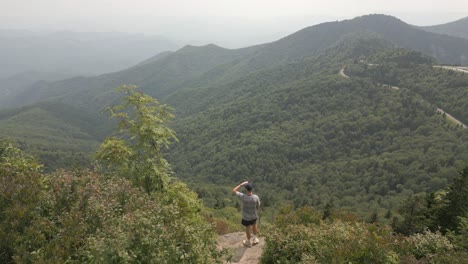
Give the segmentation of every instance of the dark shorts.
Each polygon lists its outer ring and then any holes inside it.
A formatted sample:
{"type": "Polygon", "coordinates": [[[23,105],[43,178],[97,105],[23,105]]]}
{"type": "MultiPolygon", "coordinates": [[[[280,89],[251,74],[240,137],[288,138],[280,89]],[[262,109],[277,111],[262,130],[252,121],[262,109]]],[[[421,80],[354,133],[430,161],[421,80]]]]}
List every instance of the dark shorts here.
{"type": "Polygon", "coordinates": [[[257,220],[258,219],[251,220],[249,221],[242,219],[241,224],[245,226],[250,226],[255,224],[257,220]]]}

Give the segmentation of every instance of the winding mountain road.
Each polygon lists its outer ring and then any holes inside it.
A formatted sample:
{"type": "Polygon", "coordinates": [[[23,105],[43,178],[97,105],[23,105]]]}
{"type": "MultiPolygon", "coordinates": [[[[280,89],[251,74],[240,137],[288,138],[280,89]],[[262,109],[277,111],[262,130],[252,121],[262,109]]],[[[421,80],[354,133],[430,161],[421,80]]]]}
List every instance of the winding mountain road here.
{"type": "Polygon", "coordinates": [[[464,129],[468,128],[466,125],[459,120],[443,110],[439,108],[438,107],[436,111],[439,113],[444,114],[445,114],[447,119],[448,119],[457,124],[458,125],[462,126],[464,129]]]}
{"type": "Polygon", "coordinates": [[[343,66],[340,71],[339,74],[345,78],[348,78],[349,80],[350,77],[344,73],[345,67],[346,66],[343,66]]]}
{"type": "Polygon", "coordinates": [[[437,68],[441,68],[449,70],[460,71],[458,72],[468,73],[468,67],[454,66],[446,66],[436,65],[432,67],[437,68]]]}
{"type": "MultiPolygon", "coordinates": [[[[463,123],[459,120],[443,110],[443,109],[436,107],[436,112],[441,114],[445,114],[446,118],[450,120],[452,122],[456,124],[461,126],[464,129],[468,128],[468,126],[463,123]]],[[[468,68],[466,67],[445,66],[433,66],[436,67],[459,71],[468,73],[468,68]]],[[[350,79],[351,77],[345,73],[345,70],[346,66],[344,66],[339,70],[339,75],[345,78],[350,79]]],[[[398,87],[386,84],[380,84],[386,87],[387,87],[391,88],[395,90],[399,90],[400,88],[398,87]]]]}

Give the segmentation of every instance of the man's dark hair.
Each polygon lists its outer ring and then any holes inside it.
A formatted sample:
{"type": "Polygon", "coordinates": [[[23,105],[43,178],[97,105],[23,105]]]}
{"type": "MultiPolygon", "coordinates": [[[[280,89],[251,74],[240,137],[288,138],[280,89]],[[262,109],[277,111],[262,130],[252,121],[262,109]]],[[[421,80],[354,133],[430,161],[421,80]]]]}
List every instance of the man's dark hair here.
{"type": "Polygon", "coordinates": [[[246,191],[251,191],[254,187],[252,183],[247,183],[249,184],[245,185],[245,188],[248,190],[246,191]]]}

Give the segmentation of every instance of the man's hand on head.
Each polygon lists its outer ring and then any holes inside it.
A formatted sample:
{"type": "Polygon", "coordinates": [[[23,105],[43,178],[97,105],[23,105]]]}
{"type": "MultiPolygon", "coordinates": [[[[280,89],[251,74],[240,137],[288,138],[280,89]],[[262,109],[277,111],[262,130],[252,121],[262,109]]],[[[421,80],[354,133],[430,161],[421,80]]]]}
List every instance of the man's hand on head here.
{"type": "Polygon", "coordinates": [[[245,181],[243,182],[239,185],[244,186],[248,184],[248,181],[245,181]]]}

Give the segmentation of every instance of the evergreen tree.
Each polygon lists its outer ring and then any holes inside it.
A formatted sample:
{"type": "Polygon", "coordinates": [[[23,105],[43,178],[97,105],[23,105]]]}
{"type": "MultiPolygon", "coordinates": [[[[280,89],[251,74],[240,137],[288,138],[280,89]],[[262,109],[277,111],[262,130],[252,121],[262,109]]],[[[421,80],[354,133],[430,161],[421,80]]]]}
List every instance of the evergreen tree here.
{"type": "Polygon", "coordinates": [[[451,185],[445,198],[445,203],[444,207],[440,211],[438,221],[443,230],[452,230],[457,231],[460,223],[460,217],[466,217],[468,214],[468,167],[465,167],[460,173],[458,177],[456,177],[451,185]]]}
{"type": "Polygon", "coordinates": [[[332,212],[334,208],[334,204],[332,200],[326,203],[325,208],[323,212],[322,220],[324,220],[328,218],[332,215],[332,212]]]}
{"type": "Polygon", "coordinates": [[[400,214],[404,217],[403,221],[399,223],[396,230],[401,233],[408,235],[410,235],[418,232],[422,232],[427,226],[425,215],[427,208],[426,202],[423,196],[419,195],[415,195],[408,198],[404,204],[403,204],[399,210],[400,214]]]}

